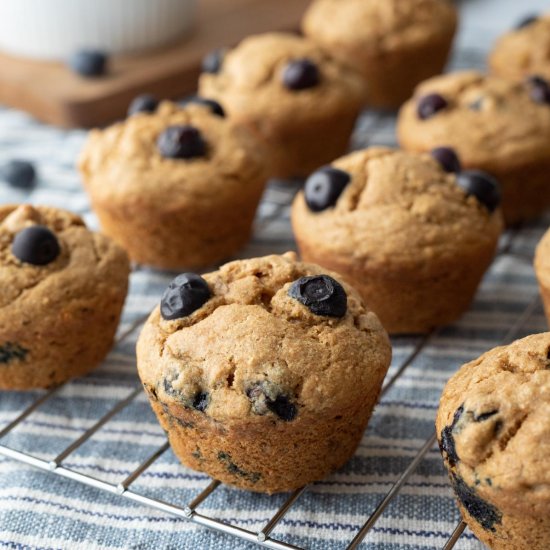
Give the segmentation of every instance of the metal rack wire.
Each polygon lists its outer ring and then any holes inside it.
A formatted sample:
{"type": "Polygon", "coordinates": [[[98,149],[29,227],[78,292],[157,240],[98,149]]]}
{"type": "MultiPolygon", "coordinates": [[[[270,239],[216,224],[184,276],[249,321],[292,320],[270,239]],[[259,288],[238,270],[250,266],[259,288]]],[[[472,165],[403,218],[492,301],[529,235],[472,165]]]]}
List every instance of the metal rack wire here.
{"type": "MultiPolygon", "coordinates": [[[[200,506],[220,485],[219,481],[213,480],[187,504],[180,505],[144,495],[131,486],[170,447],[166,440],[148,456],[131,472],[117,483],[111,483],[67,467],[64,463],[66,459],[135,399],[143,391],[137,378],[136,383],[125,397],[50,461],[0,443],[0,454],[10,458],[52,473],[151,507],[214,530],[225,533],[267,548],[277,549],[300,548],[273,537],[273,531],[302,495],[309,488],[305,487],[292,492],[264,526],[257,532],[224,522],[201,513],[200,506]]],[[[436,442],[436,434],[432,433],[372,512],[347,546],[347,550],[352,550],[358,547],[396,496],[436,442]]],[[[438,337],[435,331],[417,339],[412,349],[395,368],[392,375],[384,384],[380,395],[384,396],[403,374],[409,365],[422,354],[428,344],[438,337]]],[[[283,210],[288,207],[294,191],[289,186],[272,189],[267,211],[258,221],[258,227],[263,227],[276,220],[283,210]]],[[[46,392],[23,411],[0,431],[0,441],[32,414],[49,400],[54,399],[61,387],[46,392]]],[[[509,330],[503,342],[512,341],[532,315],[538,304],[538,294],[528,304],[509,330]]],[[[139,329],[147,317],[142,316],[118,336],[116,344],[120,344],[139,329]]],[[[466,527],[460,521],[444,546],[445,550],[452,549],[466,527]]],[[[502,241],[498,255],[508,254],[517,232],[509,232],[502,241]]],[[[519,259],[526,262],[528,257],[519,259]]]]}

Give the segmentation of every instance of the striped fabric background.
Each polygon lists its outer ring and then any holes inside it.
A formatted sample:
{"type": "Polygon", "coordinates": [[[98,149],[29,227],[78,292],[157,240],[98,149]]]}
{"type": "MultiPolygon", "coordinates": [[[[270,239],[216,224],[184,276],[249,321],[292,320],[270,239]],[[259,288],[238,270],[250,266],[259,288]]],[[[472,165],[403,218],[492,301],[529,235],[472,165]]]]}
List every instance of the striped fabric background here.
{"type": "MultiPolygon", "coordinates": [[[[382,399],[355,456],[344,469],[309,488],[272,535],[291,544],[313,549],[344,548],[433,431],[433,423],[440,392],[449,376],[463,363],[498,344],[538,294],[531,264],[534,246],[550,222],[550,218],[505,235],[500,251],[469,312],[456,324],[433,335],[419,355],[382,399]]],[[[0,456],[0,548],[84,550],[104,548],[131,549],[249,549],[251,544],[198,527],[186,521],[30,467],[0,456]]],[[[47,459],[53,458],[138,385],[134,359],[135,332],[114,349],[105,364],[86,378],[74,380],[0,441],[4,445],[47,459]]],[[[5,109],[0,110],[0,164],[10,158],[34,159],[39,170],[39,185],[29,196],[0,182],[0,203],[24,201],[61,206],[82,214],[92,227],[97,227],[73,164],[86,135],[81,131],[63,131],[39,124],[23,114],[5,109]]],[[[364,548],[394,550],[442,547],[459,518],[438,452],[434,446],[366,538],[364,548]]],[[[106,481],[120,482],[166,439],[142,394],[66,460],[63,465],[106,481]]],[[[484,52],[494,38],[526,12],[543,10],[547,2],[531,0],[518,5],[512,0],[466,0],[460,3],[464,21],[453,66],[481,66],[484,52]]],[[[296,187],[274,182],[267,191],[259,213],[254,237],[242,257],[283,251],[294,248],[288,220],[288,206],[296,187]]],[[[135,483],[135,490],[183,506],[210,482],[208,477],[182,467],[168,449],[135,483]]],[[[251,529],[261,529],[285,498],[281,495],[267,497],[221,487],[200,508],[201,513],[251,529]]],[[[131,288],[120,329],[121,333],[156,304],[171,275],[139,267],[132,273],[131,288]]],[[[394,144],[393,116],[368,112],[358,124],[354,146],[370,143],[394,144]]],[[[0,395],[0,430],[41,393],[5,392],[0,395]]],[[[547,326],[538,301],[518,335],[544,331],[547,326]]],[[[396,338],[394,342],[393,372],[417,344],[418,339],[396,338]]],[[[482,547],[467,530],[455,547],[464,550],[482,547]]]]}

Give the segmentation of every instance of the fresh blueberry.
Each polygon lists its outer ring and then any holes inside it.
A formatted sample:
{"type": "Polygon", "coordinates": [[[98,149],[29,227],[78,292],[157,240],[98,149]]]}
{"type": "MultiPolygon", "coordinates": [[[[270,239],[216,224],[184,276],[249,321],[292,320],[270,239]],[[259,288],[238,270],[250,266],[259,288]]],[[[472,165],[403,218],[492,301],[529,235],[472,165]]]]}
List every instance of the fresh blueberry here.
{"type": "Polygon", "coordinates": [[[330,207],[334,206],[340,195],[351,179],[350,175],[344,171],[330,166],[321,168],[315,172],[307,179],[304,189],[304,195],[306,203],[309,209],[314,212],[322,211],[330,207]]]}
{"type": "Polygon", "coordinates": [[[183,159],[188,159],[205,156],[206,152],[206,144],[199,130],[192,126],[188,125],[180,125],[176,126],[170,126],[163,131],[159,136],[157,140],[157,145],[160,153],[164,158],[183,159]]]}
{"type": "Polygon", "coordinates": [[[488,212],[493,212],[497,208],[501,201],[501,197],[500,186],[496,179],[487,173],[477,170],[467,170],[457,174],[457,182],[459,186],[463,188],[467,195],[474,195],[480,203],[487,208],[488,212]]]}
{"type": "Polygon", "coordinates": [[[221,69],[226,52],[226,50],[222,48],[211,51],[205,56],[202,61],[202,72],[213,74],[217,74],[221,69]]]}
{"type": "Polygon", "coordinates": [[[461,164],[459,158],[454,149],[447,147],[438,147],[431,150],[431,156],[439,163],[445,172],[452,173],[456,173],[460,172],[461,168],[461,164]]]}
{"type": "Polygon", "coordinates": [[[436,93],[433,93],[420,97],[417,104],[417,115],[421,120],[425,120],[430,118],[443,109],[447,108],[448,104],[447,100],[441,95],[436,93]]]}
{"type": "Polygon", "coordinates": [[[72,55],[69,61],[70,68],[76,73],[85,77],[97,77],[105,74],[107,67],[108,57],[104,52],[96,50],[80,50],[72,55]]]}
{"type": "Polygon", "coordinates": [[[529,88],[530,92],[530,96],[532,100],[538,103],[550,105],[550,83],[543,78],[537,75],[532,75],[527,80],[527,84],[529,88]]]}
{"type": "Polygon", "coordinates": [[[134,98],[130,104],[128,110],[128,116],[130,116],[140,112],[154,113],[158,107],[159,101],[156,97],[150,94],[143,94],[134,98]]]}
{"type": "Polygon", "coordinates": [[[295,299],[310,309],[311,312],[317,315],[335,317],[342,317],[346,314],[347,308],[347,296],[342,286],[334,279],[327,275],[312,276],[303,277],[295,281],[291,286],[288,292],[289,296],[295,299]]]}
{"type": "Polygon", "coordinates": [[[181,104],[184,106],[190,103],[195,103],[209,107],[213,114],[221,117],[225,117],[225,112],[222,106],[216,101],[211,99],[205,98],[195,95],[191,95],[181,101],[181,104]]]}
{"type": "Polygon", "coordinates": [[[0,178],[12,186],[23,189],[28,190],[34,187],[36,180],[36,171],[32,163],[24,160],[10,160],[0,171],[0,178]]]}
{"type": "Polygon", "coordinates": [[[288,63],[284,69],[282,77],[285,87],[291,90],[301,90],[314,87],[320,83],[320,73],[317,65],[308,59],[298,59],[288,63]]]}
{"type": "Polygon", "coordinates": [[[175,278],[169,285],[162,297],[160,307],[162,317],[166,320],[178,319],[189,315],[201,307],[210,299],[211,295],[207,282],[199,275],[192,273],[183,273],[175,278]]]}
{"type": "Polygon", "coordinates": [[[55,260],[58,256],[60,252],[60,248],[59,243],[54,233],[48,228],[42,225],[34,225],[21,230],[17,233],[14,238],[11,249],[13,255],[23,262],[38,266],[45,265],[55,260]]]}
{"type": "Polygon", "coordinates": [[[522,29],[538,21],[539,17],[539,16],[535,14],[531,14],[531,15],[525,17],[518,22],[515,27],[516,30],[522,29]]]}
{"type": "Polygon", "coordinates": [[[193,408],[201,412],[204,412],[208,406],[209,402],[209,397],[208,393],[202,392],[198,392],[193,399],[193,408]]]}
{"type": "Polygon", "coordinates": [[[486,530],[495,531],[494,524],[502,522],[502,514],[495,506],[481,498],[474,489],[466,484],[463,479],[455,474],[451,474],[451,482],[458,499],[472,518],[476,521],[486,530]]]}

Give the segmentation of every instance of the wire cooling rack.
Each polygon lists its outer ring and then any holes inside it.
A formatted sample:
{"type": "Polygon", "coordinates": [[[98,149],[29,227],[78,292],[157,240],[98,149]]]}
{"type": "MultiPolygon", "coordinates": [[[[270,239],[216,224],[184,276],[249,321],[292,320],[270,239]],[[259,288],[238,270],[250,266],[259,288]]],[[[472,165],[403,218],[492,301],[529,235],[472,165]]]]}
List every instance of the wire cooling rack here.
{"type": "MultiPolygon", "coordinates": [[[[291,493],[260,530],[249,530],[201,513],[201,506],[220,486],[220,481],[213,480],[191,500],[183,505],[150,497],[135,489],[133,484],[170,448],[166,440],[125,477],[114,483],[75,470],[65,464],[67,458],[71,455],[142,393],[142,388],[136,376],[134,387],[127,395],[51,460],[47,460],[32,453],[1,444],[1,440],[47,402],[54,399],[63,386],[47,391],[21,412],[6,426],[0,431],[0,454],[43,470],[125,498],[211,529],[225,533],[267,548],[277,549],[300,548],[276,537],[273,532],[308,488],[304,487],[291,493]]],[[[426,455],[435,446],[436,438],[435,431],[427,439],[397,478],[389,490],[370,514],[346,547],[350,550],[357,548],[416,470],[426,455]]],[[[269,225],[287,222],[288,208],[295,190],[287,185],[275,185],[269,190],[260,210],[256,233],[266,231],[269,235],[269,225]]],[[[413,342],[412,348],[398,363],[394,364],[382,389],[381,398],[393,387],[407,369],[424,351],[428,344],[439,337],[435,331],[427,335],[406,340],[407,347],[413,342]]],[[[510,342],[518,336],[536,309],[540,307],[538,295],[534,295],[525,305],[520,315],[515,318],[502,342],[510,342]]],[[[512,250],[516,237],[522,233],[517,229],[505,234],[501,241],[497,256],[512,255],[517,262],[531,262],[531,255],[512,250]]],[[[117,337],[116,345],[120,345],[140,328],[146,317],[142,315],[117,337]]],[[[466,527],[460,521],[443,548],[447,550],[452,549],[466,527]]],[[[398,349],[404,342],[399,338],[393,338],[394,349],[398,349]]],[[[279,236],[277,242],[284,247],[288,244],[279,236]]],[[[375,118],[367,124],[377,123],[375,118]]]]}

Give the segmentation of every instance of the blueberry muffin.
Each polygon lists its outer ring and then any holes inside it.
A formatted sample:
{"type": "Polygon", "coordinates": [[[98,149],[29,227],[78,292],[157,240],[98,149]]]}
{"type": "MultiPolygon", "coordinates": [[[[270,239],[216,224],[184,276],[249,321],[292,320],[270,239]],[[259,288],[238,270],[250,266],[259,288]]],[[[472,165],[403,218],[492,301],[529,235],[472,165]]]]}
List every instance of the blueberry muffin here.
{"type": "Polygon", "coordinates": [[[247,127],[267,149],[271,176],[284,178],[305,176],[311,171],[345,152],[357,117],[365,99],[365,83],[358,73],[339,64],[311,42],[298,36],[280,33],[270,33],[247,38],[240,45],[217,60],[217,63],[209,62],[200,78],[199,90],[202,96],[213,98],[222,104],[232,119],[239,125],[247,127]]]}
{"type": "Polygon", "coordinates": [[[537,246],[535,255],[534,264],[535,273],[537,278],[547,320],[550,325],[550,230],[548,230],[543,237],[537,246]]]}
{"type": "Polygon", "coordinates": [[[511,80],[520,81],[530,76],[537,75],[548,81],[550,80],[550,14],[538,17],[532,16],[520,22],[516,28],[502,36],[495,45],[488,59],[491,72],[497,76],[511,80]]]}
{"type": "Polygon", "coordinates": [[[294,253],[232,262],[203,277],[190,273],[182,273],[171,283],[145,325],[137,343],[138,371],[154,410],[168,435],[173,450],[184,464],[231,485],[252,491],[272,493],[294,489],[321,478],[343,465],[354,453],[376,402],[392,355],[389,340],[375,315],[365,307],[354,289],[317,266],[297,262],[294,253]]]}
{"type": "Polygon", "coordinates": [[[523,338],[507,346],[495,348],[462,367],[448,382],[441,397],[436,426],[440,447],[463,518],[475,535],[490,548],[498,550],[545,550],[550,548],[550,470],[547,465],[550,447],[550,332],[523,338]]]}
{"type": "Polygon", "coordinates": [[[111,348],[126,294],[130,264],[124,251],[105,236],[89,231],[80,217],[66,211],[48,207],[16,206],[0,206],[0,390],[17,390],[55,386],[72,377],[83,375],[99,364],[111,348]]]}
{"type": "Polygon", "coordinates": [[[131,259],[137,262],[167,269],[210,265],[232,255],[248,240],[255,212],[266,181],[264,154],[245,129],[235,127],[228,122],[220,105],[216,102],[200,99],[187,102],[183,108],[173,103],[163,102],[153,111],[137,111],[126,120],[103,130],[92,130],[81,156],[79,166],[94,209],[100,220],[103,231],[126,249],[131,259]]]}
{"type": "Polygon", "coordinates": [[[440,73],[445,65],[457,26],[457,11],[448,0],[345,0],[314,0],[301,23],[304,34],[328,51],[343,63],[348,64],[363,74],[368,84],[368,101],[370,106],[386,108],[396,108],[410,97],[416,85],[427,78],[440,73]]]}
{"type": "Polygon", "coordinates": [[[451,323],[467,309],[482,277],[492,260],[502,227],[501,213],[498,208],[499,198],[498,184],[488,175],[478,171],[460,171],[460,160],[450,148],[438,148],[431,154],[418,154],[376,147],[352,153],[313,173],[295,199],[292,208],[292,225],[302,258],[338,272],[358,290],[367,305],[377,314],[386,330],[391,333],[424,333],[435,327],[451,323]]]}
{"type": "Polygon", "coordinates": [[[452,147],[457,151],[465,168],[481,169],[493,175],[502,184],[504,218],[509,225],[538,216],[550,206],[550,95],[547,82],[538,78],[521,83],[514,83],[495,77],[485,76],[474,71],[465,71],[432,78],[417,87],[414,97],[402,107],[398,120],[398,139],[404,149],[417,152],[424,152],[440,146],[452,147]]]}

